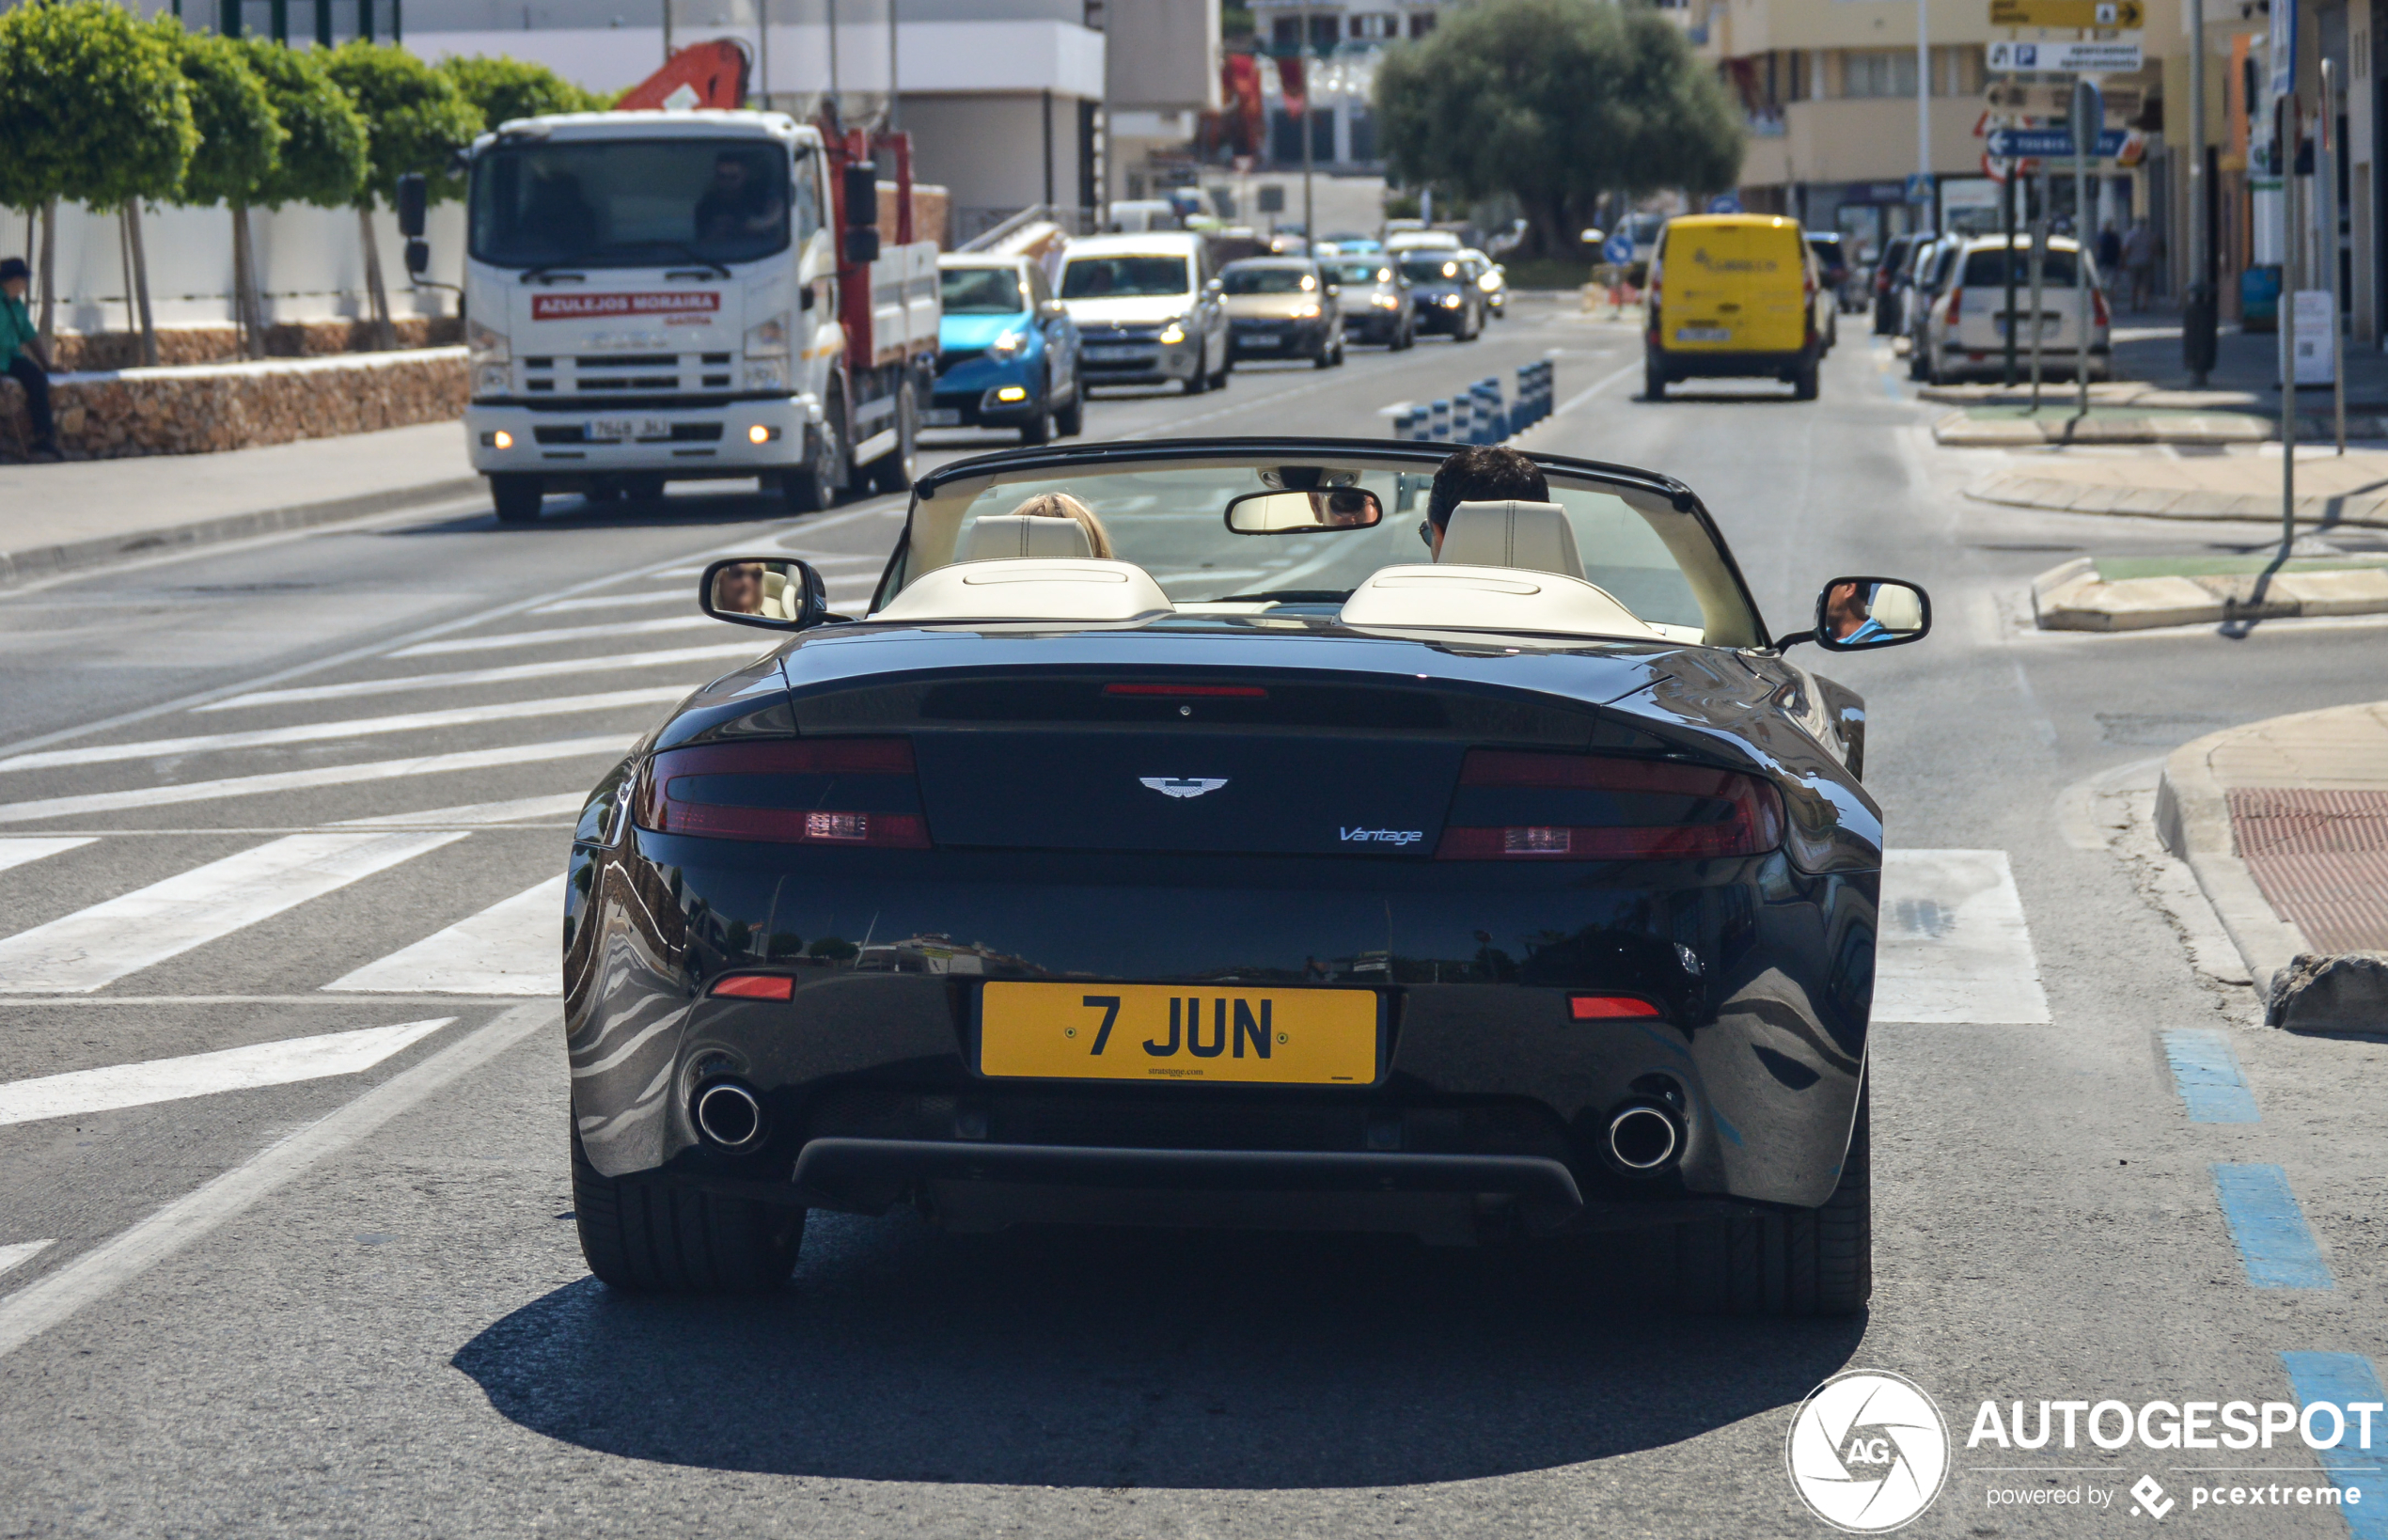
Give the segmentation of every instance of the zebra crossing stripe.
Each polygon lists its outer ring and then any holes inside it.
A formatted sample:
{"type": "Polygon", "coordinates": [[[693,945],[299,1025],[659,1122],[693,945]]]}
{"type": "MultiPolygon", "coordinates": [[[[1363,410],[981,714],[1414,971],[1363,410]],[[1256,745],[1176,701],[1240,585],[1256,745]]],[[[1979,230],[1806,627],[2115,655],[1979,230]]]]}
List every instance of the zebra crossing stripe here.
{"type": "Polygon", "coordinates": [[[573,658],[524,664],[251,692],[194,707],[195,714],[426,689],[444,689],[581,674],[595,675],[611,670],[755,656],[766,647],[752,640],[588,658],[573,658]]]}
{"type": "Polygon", "coordinates": [[[634,621],[616,621],[594,625],[549,628],[472,636],[438,639],[397,650],[385,655],[396,658],[436,655],[602,637],[612,638],[630,635],[713,627],[724,624],[701,614],[634,621]]]}
{"type": "Polygon", "coordinates": [[[489,996],[559,996],[565,876],[561,873],[323,986],[326,991],[489,996]]]}
{"type": "Polygon", "coordinates": [[[94,842],[97,837],[59,837],[46,838],[21,837],[17,838],[0,838],[0,872],[94,842]]]}
{"type": "Polygon", "coordinates": [[[620,756],[636,739],[611,733],[478,750],[229,778],[205,781],[0,804],[0,824],[21,823],[134,809],[164,806],[583,757],[620,756]]]}
{"type": "Polygon", "coordinates": [[[336,821],[334,827],[358,828],[418,826],[491,825],[537,821],[571,820],[582,810],[589,797],[585,792],[449,807],[420,811],[336,821]]]}
{"type": "Polygon", "coordinates": [[[74,1072],[0,1084],[0,1125],[121,1109],[162,1102],[359,1073],[459,1019],[449,1016],[74,1072]]]}
{"type": "Polygon", "coordinates": [[[1873,1020],[1891,1022],[2045,1025],[2051,1021],[2021,903],[2006,853],[2001,850],[1892,850],[1884,853],[1873,1020]]]}
{"type": "Polygon", "coordinates": [[[294,744],[555,715],[573,715],[677,700],[688,693],[684,686],[667,685],[361,718],[306,723],[278,728],[148,740],[35,752],[0,759],[0,772],[17,771],[294,744]]]}
{"type": "Polygon", "coordinates": [[[289,836],[184,872],[0,940],[0,994],[90,993],[124,977],[467,836],[463,831],[408,833],[304,834],[289,836]]]}

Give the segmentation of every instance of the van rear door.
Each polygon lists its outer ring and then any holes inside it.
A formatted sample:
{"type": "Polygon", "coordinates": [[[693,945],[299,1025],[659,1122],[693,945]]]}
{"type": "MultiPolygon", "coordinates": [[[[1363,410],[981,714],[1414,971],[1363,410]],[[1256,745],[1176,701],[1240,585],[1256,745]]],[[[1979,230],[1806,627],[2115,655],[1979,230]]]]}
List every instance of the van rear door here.
{"type": "Polygon", "coordinates": [[[1679,221],[1667,227],[1662,256],[1665,335],[1660,344],[1670,352],[1797,354],[1807,344],[1806,252],[1800,230],[1788,221],[1679,221]]]}

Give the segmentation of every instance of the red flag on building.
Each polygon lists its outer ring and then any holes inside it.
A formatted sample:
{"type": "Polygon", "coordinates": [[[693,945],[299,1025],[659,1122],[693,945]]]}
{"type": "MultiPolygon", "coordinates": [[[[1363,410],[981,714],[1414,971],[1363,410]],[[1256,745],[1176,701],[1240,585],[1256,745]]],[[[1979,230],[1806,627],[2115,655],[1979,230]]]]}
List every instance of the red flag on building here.
{"type": "Polygon", "coordinates": [[[1284,109],[1290,117],[1300,118],[1305,114],[1307,102],[1305,61],[1297,55],[1280,55],[1275,60],[1280,80],[1284,109]]]}

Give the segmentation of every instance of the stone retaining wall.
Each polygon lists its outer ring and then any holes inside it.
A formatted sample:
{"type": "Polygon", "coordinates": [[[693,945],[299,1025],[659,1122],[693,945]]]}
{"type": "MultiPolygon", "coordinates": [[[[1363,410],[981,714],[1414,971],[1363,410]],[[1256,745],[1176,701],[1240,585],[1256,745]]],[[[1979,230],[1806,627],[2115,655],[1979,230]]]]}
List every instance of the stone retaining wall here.
{"type": "MultiPolygon", "coordinates": [[[[72,460],[220,451],[461,417],[469,395],[464,349],[452,347],[400,353],[58,375],[52,378],[52,401],[62,448],[72,460]]],[[[22,450],[29,440],[21,390],[12,380],[0,379],[0,453],[22,450]]]]}
{"type": "MultiPolygon", "coordinates": [[[[368,320],[338,318],[278,322],[265,328],[265,352],[269,358],[312,357],[372,352],[379,346],[372,323],[368,320]]],[[[61,331],[54,340],[52,357],[60,372],[84,372],[130,369],[140,366],[141,343],[138,333],[112,332],[82,334],[61,331]]],[[[242,358],[238,330],[228,322],[160,327],[157,332],[160,367],[237,362],[242,358]]],[[[454,317],[401,317],[392,322],[401,350],[454,345],[462,341],[462,320],[454,317]]]]}

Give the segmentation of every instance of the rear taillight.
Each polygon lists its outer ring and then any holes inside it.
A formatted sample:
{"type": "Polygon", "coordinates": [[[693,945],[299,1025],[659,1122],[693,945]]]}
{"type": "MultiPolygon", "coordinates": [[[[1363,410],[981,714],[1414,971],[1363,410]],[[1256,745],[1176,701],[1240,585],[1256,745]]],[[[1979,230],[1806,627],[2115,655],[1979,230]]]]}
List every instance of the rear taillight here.
{"type": "MultiPolygon", "coordinates": [[[[1616,996],[1578,996],[1569,997],[1571,1019],[1579,1021],[1614,1019],[1654,1018],[1661,1014],[1657,1005],[1637,997],[1616,996]]],[[[717,987],[715,993],[724,992],[717,987]]]]}
{"type": "Polygon", "coordinates": [[[793,998],[793,979],[787,975],[733,974],[717,979],[707,992],[714,997],[787,1001],[793,998]]]}
{"type": "Polygon", "coordinates": [[[639,827],[662,833],[778,842],[921,849],[930,847],[909,740],[902,738],[852,738],[701,745],[656,753],[641,778],[636,821],[639,827]]]}
{"type": "Polygon", "coordinates": [[[2091,292],[2093,303],[2093,311],[2096,325],[2101,327],[2109,326],[2111,322],[2111,314],[2107,304],[2101,291],[2093,289],[2091,292]]]}
{"type": "Polygon", "coordinates": [[[1732,771],[1668,762],[1479,749],[1469,752],[1450,818],[1436,853],[1440,860],[1591,860],[1708,858],[1756,855],[1775,848],[1783,839],[1783,820],[1779,794],[1762,779],[1732,771]]]}

